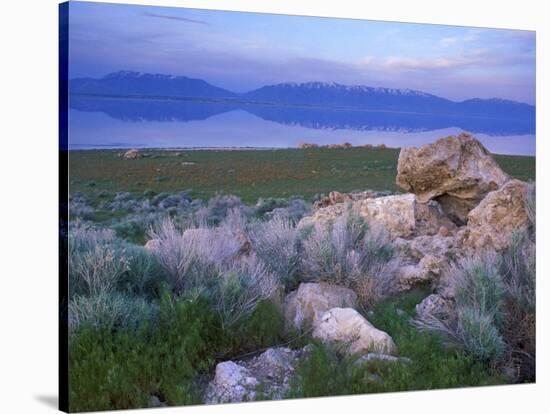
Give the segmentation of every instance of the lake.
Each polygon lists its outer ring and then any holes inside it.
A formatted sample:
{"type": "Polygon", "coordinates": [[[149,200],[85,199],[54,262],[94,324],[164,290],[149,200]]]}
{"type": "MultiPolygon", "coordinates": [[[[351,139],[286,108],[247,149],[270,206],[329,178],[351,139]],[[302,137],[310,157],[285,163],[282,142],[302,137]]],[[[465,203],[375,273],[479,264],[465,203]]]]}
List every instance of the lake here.
{"type": "Polygon", "coordinates": [[[437,116],[423,114],[342,109],[229,102],[204,102],[192,100],[123,98],[71,96],[69,115],[69,149],[113,148],[238,147],[262,147],[283,148],[294,147],[303,142],[325,144],[349,142],[354,145],[373,144],[384,144],[390,147],[419,146],[449,135],[455,135],[463,131],[472,132],[492,153],[519,155],[535,155],[535,126],[529,122],[471,117],[437,116]]]}

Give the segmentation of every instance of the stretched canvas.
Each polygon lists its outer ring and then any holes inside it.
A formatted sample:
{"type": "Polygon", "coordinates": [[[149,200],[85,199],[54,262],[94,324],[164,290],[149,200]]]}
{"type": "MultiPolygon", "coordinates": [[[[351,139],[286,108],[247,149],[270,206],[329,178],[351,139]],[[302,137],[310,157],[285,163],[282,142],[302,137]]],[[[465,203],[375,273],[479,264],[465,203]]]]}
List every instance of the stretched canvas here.
{"type": "Polygon", "coordinates": [[[535,382],[535,33],[530,31],[71,1],[60,5],[60,285],[60,409],[72,412],[208,404],[525,383],[535,382]]]}

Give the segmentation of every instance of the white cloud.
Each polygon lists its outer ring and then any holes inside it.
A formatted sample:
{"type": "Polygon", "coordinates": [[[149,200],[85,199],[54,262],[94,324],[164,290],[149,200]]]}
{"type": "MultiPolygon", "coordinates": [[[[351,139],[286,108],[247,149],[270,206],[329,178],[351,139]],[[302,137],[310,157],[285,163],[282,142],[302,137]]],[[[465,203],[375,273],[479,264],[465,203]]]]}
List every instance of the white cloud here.
{"type": "Polygon", "coordinates": [[[458,39],[455,37],[446,37],[441,39],[440,38],[439,44],[442,46],[446,47],[454,44],[457,43],[458,39]]]}

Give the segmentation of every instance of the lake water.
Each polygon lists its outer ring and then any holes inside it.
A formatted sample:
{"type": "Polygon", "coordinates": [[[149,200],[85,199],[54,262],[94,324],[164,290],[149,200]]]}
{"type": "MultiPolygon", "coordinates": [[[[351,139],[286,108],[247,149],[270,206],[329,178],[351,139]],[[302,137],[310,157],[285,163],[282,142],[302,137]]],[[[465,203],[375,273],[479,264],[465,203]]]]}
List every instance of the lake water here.
{"type": "Polygon", "coordinates": [[[210,103],[191,101],[107,98],[71,96],[69,115],[69,149],[107,148],[242,147],[295,147],[302,142],[325,144],[349,142],[354,145],[371,144],[384,144],[391,147],[418,146],[449,135],[454,135],[464,131],[472,132],[492,153],[524,155],[535,155],[535,126],[524,122],[469,117],[435,116],[423,114],[345,110],[291,106],[225,103],[210,103]]]}

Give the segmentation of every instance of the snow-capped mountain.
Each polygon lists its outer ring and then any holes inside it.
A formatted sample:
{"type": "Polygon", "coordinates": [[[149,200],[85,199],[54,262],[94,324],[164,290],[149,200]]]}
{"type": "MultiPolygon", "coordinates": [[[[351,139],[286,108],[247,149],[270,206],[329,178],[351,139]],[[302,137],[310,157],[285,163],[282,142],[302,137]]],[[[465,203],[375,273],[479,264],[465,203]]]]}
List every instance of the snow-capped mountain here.
{"type": "Polygon", "coordinates": [[[440,114],[462,116],[475,116],[507,119],[511,118],[532,118],[534,122],[535,112],[535,107],[527,104],[501,99],[471,99],[461,102],[457,102],[420,91],[408,89],[378,88],[359,85],[350,86],[334,83],[309,82],[305,83],[285,83],[266,86],[247,93],[242,96],[248,100],[255,101],[297,105],[328,106],[348,109],[389,111],[431,114],[440,114]]]}
{"type": "Polygon", "coordinates": [[[69,91],[74,94],[154,97],[227,99],[235,103],[254,103],[302,106],[364,111],[400,112],[453,116],[462,116],[501,119],[506,120],[513,119],[535,123],[535,106],[502,99],[471,99],[460,102],[453,101],[417,90],[374,87],[359,85],[344,85],[332,82],[285,83],[265,86],[240,95],[212,85],[203,80],[186,77],[128,71],[121,71],[109,74],[100,79],[82,78],[70,80],[69,91]]]}
{"type": "Polygon", "coordinates": [[[405,89],[377,88],[359,85],[351,86],[335,83],[313,82],[305,83],[285,83],[266,86],[247,93],[242,96],[248,100],[289,104],[323,106],[362,109],[408,111],[414,111],[423,112],[433,105],[448,105],[451,101],[432,95],[423,92],[405,89]]]}
{"type": "Polygon", "coordinates": [[[75,94],[130,96],[184,97],[207,98],[233,98],[235,94],[224,89],[213,86],[203,80],[190,78],[183,76],[177,76],[158,74],[152,74],[129,71],[121,71],[109,74],[100,79],[86,78],[82,78],[72,79],[69,83],[69,92],[75,94]]]}

